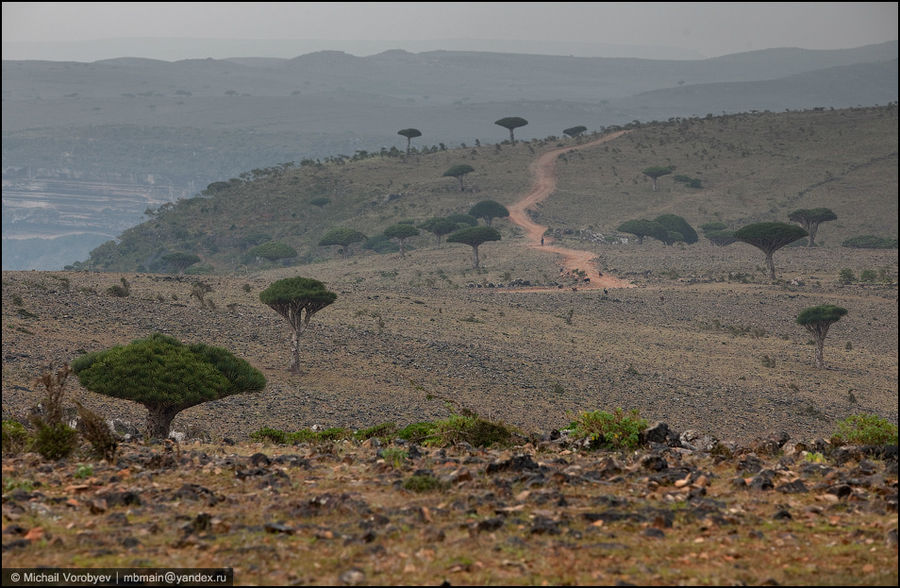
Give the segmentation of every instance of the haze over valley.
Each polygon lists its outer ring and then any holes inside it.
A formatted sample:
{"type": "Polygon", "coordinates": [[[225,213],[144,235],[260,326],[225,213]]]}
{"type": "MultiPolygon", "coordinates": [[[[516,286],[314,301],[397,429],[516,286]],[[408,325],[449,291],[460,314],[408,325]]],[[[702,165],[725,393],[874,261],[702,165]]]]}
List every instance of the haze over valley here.
{"type": "Polygon", "coordinates": [[[413,145],[416,149],[499,143],[507,137],[493,122],[509,114],[524,117],[530,123],[517,131],[523,140],[562,135],[562,129],[581,124],[591,131],[631,123],[742,112],[841,108],[891,103],[897,99],[897,41],[847,50],[772,49],[699,60],[656,60],[445,51],[409,52],[396,49],[362,58],[338,51],[322,51],[292,58],[195,59],[172,62],[128,57],[91,62],[3,61],[3,269],[56,269],[86,258],[91,249],[147,218],[143,215],[167,202],[194,196],[210,184],[283,163],[406,148],[396,131],[413,126],[423,132],[413,145]]]}

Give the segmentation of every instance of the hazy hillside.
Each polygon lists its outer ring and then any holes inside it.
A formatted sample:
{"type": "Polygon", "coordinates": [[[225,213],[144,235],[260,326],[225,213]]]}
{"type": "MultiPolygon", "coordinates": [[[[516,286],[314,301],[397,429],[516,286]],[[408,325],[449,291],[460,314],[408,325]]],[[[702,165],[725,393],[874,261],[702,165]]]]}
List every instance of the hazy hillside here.
{"type": "MultiPolygon", "coordinates": [[[[821,228],[818,243],[833,247],[852,235],[876,234],[894,238],[897,233],[897,105],[877,108],[718,116],[630,126],[628,134],[608,144],[560,157],[558,192],[536,212],[536,218],[553,229],[611,234],[625,220],[675,212],[696,226],[718,220],[735,227],[762,220],[787,221],[787,213],[797,208],[831,207],[840,219],[821,228]],[[676,173],[701,180],[701,188],[692,188],[664,176],[656,193],[642,170],[653,165],[675,165],[676,173]]],[[[374,237],[390,225],[406,219],[419,223],[431,217],[466,211],[479,200],[490,198],[511,205],[529,185],[529,165],[542,150],[567,144],[563,140],[536,140],[515,145],[504,144],[437,151],[405,158],[380,155],[258,170],[253,176],[213,185],[201,196],[162,207],[154,217],[94,251],[85,267],[118,271],[163,271],[162,256],[181,251],[199,255],[209,272],[259,267],[246,253],[253,245],[270,240],[286,243],[300,252],[295,262],[308,262],[335,256],[334,250],[317,244],[329,229],[343,225],[374,237]],[[476,170],[466,177],[466,190],[461,192],[455,179],[442,176],[445,171],[456,163],[468,163],[476,170]],[[314,198],[327,198],[325,204],[311,204],[314,198]]],[[[415,247],[431,247],[435,237],[425,232],[411,241],[415,247]]],[[[511,236],[516,231],[501,223],[501,229],[511,236]]]]}
{"type": "MultiPolygon", "coordinates": [[[[3,247],[17,249],[15,239],[53,237],[74,232],[116,234],[142,220],[144,211],[166,201],[193,196],[209,183],[282,163],[405,146],[397,130],[415,126],[424,133],[413,146],[495,143],[506,138],[506,131],[492,123],[503,116],[522,116],[530,122],[517,136],[528,139],[560,135],[563,128],[581,124],[594,131],[610,125],[713,113],[887,104],[897,99],[897,42],[833,52],[777,49],[704,60],[670,61],[439,51],[419,53],[388,51],[365,58],[328,50],[291,59],[199,59],[174,62],[128,58],[89,62],[3,61],[3,247]],[[85,208],[90,221],[83,225],[64,212],[67,199],[87,193],[101,194],[100,203],[85,208]],[[137,191],[145,195],[127,206],[127,215],[109,215],[120,206],[112,203],[137,191]]],[[[86,256],[87,250],[68,250],[59,259],[60,266],[86,256]]],[[[19,246],[14,258],[27,259],[28,247],[19,246]]]]}

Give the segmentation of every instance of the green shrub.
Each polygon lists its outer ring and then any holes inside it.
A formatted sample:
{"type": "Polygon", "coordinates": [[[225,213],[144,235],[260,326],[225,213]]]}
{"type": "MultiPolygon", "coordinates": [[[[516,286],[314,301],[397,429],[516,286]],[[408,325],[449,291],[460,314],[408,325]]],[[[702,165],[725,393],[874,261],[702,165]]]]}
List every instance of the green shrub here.
{"type": "Polygon", "coordinates": [[[349,439],[353,437],[353,432],[349,429],[337,427],[332,427],[316,433],[317,439],[323,441],[335,441],[349,439]]]}
{"type": "Polygon", "coordinates": [[[288,435],[285,431],[266,427],[264,427],[250,434],[250,438],[255,441],[266,442],[270,442],[280,444],[288,444],[288,435]]]}
{"type": "Polygon", "coordinates": [[[287,442],[291,444],[310,443],[321,441],[320,434],[310,429],[302,429],[291,433],[287,434],[287,442]]]}
{"type": "Polygon", "coordinates": [[[842,268],[839,273],[839,282],[843,284],[850,284],[856,282],[857,279],[852,270],[848,268],[842,268]]]}
{"type": "Polygon", "coordinates": [[[408,457],[408,451],[394,447],[382,449],[381,455],[384,460],[392,465],[396,469],[400,469],[403,464],[408,457]]]}
{"type": "Polygon", "coordinates": [[[77,479],[84,479],[89,477],[93,475],[93,466],[84,464],[79,464],[73,476],[77,479]]]}
{"type": "Polygon", "coordinates": [[[630,449],[639,446],[641,432],[648,426],[648,422],[640,417],[636,409],[626,413],[621,408],[617,408],[614,413],[602,411],[584,412],[570,426],[576,439],[589,439],[591,448],[620,449],[630,449]]]}
{"type": "Polygon", "coordinates": [[[867,414],[860,415],[853,415],[838,423],[837,430],[831,440],[836,445],[854,444],[859,445],[873,445],[898,444],[898,426],[877,415],[867,414]]]}
{"type": "Polygon", "coordinates": [[[39,423],[37,432],[34,439],[34,449],[47,460],[57,460],[67,457],[73,453],[78,445],[78,432],[64,423],[49,424],[39,423]]]}
{"type": "Polygon", "coordinates": [[[288,245],[280,242],[273,241],[261,244],[251,249],[248,253],[249,257],[262,258],[271,261],[276,261],[293,258],[297,257],[298,253],[295,249],[288,245]]]}
{"type": "Polygon", "coordinates": [[[428,444],[445,446],[465,442],[475,447],[489,447],[495,445],[508,445],[515,432],[505,424],[486,420],[469,411],[464,410],[462,414],[453,414],[447,419],[436,422],[434,432],[426,441],[428,444]]]}
{"type": "Polygon", "coordinates": [[[417,444],[422,444],[435,433],[436,426],[433,422],[419,422],[408,425],[397,432],[396,436],[401,439],[417,444]]]}
{"type": "Polygon", "coordinates": [[[123,277],[119,280],[121,280],[122,286],[116,285],[111,286],[107,288],[106,293],[112,296],[117,297],[128,297],[130,294],[130,285],[128,281],[123,277]]]}
{"type": "Polygon", "coordinates": [[[14,420],[2,420],[2,455],[9,455],[16,454],[26,450],[30,443],[30,437],[24,425],[14,420]]]}
{"type": "Polygon", "coordinates": [[[426,492],[445,489],[445,485],[438,479],[431,475],[414,475],[403,482],[403,487],[408,490],[415,492],[426,492]]]}
{"type": "Polygon", "coordinates": [[[360,430],[354,433],[353,437],[358,440],[366,440],[372,438],[378,438],[384,440],[388,440],[396,434],[397,430],[397,425],[394,423],[385,423],[368,428],[360,430]]]}
{"type": "Polygon", "coordinates": [[[852,248],[883,249],[898,248],[898,240],[885,238],[872,235],[863,235],[849,238],[843,241],[842,246],[852,248]]]}
{"type": "Polygon", "coordinates": [[[32,492],[35,487],[35,483],[30,480],[18,480],[14,478],[4,478],[3,485],[3,493],[10,492],[17,489],[21,489],[27,492],[32,492]]]}
{"type": "Polygon", "coordinates": [[[862,282],[867,282],[872,283],[876,282],[878,278],[878,274],[875,270],[867,269],[861,272],[859,279],[862,282]]]}

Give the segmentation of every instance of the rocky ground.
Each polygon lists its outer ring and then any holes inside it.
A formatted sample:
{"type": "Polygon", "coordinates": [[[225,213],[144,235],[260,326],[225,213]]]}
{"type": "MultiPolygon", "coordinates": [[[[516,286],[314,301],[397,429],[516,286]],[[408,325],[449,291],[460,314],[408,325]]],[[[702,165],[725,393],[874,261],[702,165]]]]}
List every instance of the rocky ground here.
{"type": "MultiPolygon", "coordinates": [[[[35,379],[84,353],[126,343],[156,331],[228,348],[264,372],[269,384],[262,393],[225,398],[183,411],[173,425],[189,441],[180,445],[124,443],[113,465],[82,454],[51,464],[33,454],[3,455],[3,566],[234,567],[236,583],[247,584],[742,584],[897,584],[897,448],[832,448],[827,442],[837,422],[854,413],[873,413],[897,423],[897,252],[792,249],[778,252],[783,281],[771,285],[758,271],[760,258],[747,249],[597,247],[601,270],[627,278],[636,288],[574,292],[541,251],[521,249],[512,238],[482,252],[487,269],[472,271],[465,249],[442,248],[396,256],[361,256],[317,265],[222,277],[36,272],[3,272],[3,414],[23,420],[45,393],[35,379]],[[527,438],[513,448],[415,447],[388,440],[280,446],[253,443],[249,435],[265,426],[290,431],[316,426],[354,428],[442,419],[461,407],[520,428],[527,438]],[[632,453],[588,452],[549,436],[584,410],[634,409],[683,433],[632,453]],[[287,372],[290,333],[285,322],[257,298],[273,280],[298,274],[324,280],[339,300],[316,315],[302,340],[300,377],[287,372]],[[803,307],[835,302],[851,312],[830,330],[824,370],[815,369],[809,337],[793,320],[803,307]],[[841,285],[836,278],[838,268],[884,270],[888,283],[841,285]],[[203,304],[189,293],[199,279],[212,286],[203,304]],[[125,277],[128,297],[108,294],[125,277]],[[540,291],[507,287],[526,280],[540,291]]],[[[91,394],[70,379],[66,394],[136,434],[147,414],[141,405],[91,394]]]]}
{"type": "MultiPolygon", "coordinates": [[[[183,339],[226,347],[265,373],[269,383],[263,392],[211,402],[183,411],[174,422],[175,429],[208,440],[244,439],[264,425],[291,431],[316,425],[362,428],[385,422],[404,424],[448,416],[445,398],[484,415],[536,432],[560,428],[583,410],[639,409],[644,417],[738,442],[778,429],[803,438],[829,437],[837,422],[855,413],[874,413],[897,423],[897,283],[839,285],[835,267],[883,269],[896,281],[897,252],[787,249],[778,253],[784,281],[771,285],[754,268],[760,261],[750,248],[672,248],[604,247],[599,254],[604,271],[616,271],[637,287],[587,292],[555,287],[534,293],[495,286],[520,280],[546,285],[559,281],[546,254],[516,247],[513,239],[485,251],[488,269],[478,273],[467,267],[466,247],[411,252],[404,261],[392,255],[364,256],[322,264],[231,277],[204,277],[54,272],[3,272],[3,414],[22,418],[43,394],[34,378],[86,352],[124,344],[158,330],[183,339]],[[299,274],[321,279],[338,294],[337,302],[315,315],[301,342],[302,375],[288,374],[290,332],[284,319],[259,302],[258,294],[275,279],[299,274]],[[815,369],[809,335],[794,320],[802,308],[823,303],[844,305],[850,313],[830,330],[825,352],[827,370],[815,369]],[[189,295],[193,283],[202,279],[212,287],[204,306],[189,295]],[[105,293],[126,278],[132,294],[121,298],[105,293]]],[[[89,393],[72,381],[70,391],[99,414],[141,427],[146,413],[142,406],[89,393]]]]}
{"type": "Polygon", "coordinates": [[[123,444],[113,464],[79,455],[50,465],[34,453],[3,456],[3,567],[180,567],[233,568],[235,584],[392,585],[470,584],[567,585],[897,585],[897,446],[839,447],[808,445],[784,435],[772,435],[744,445],[686,446],[663,424],[647,433],[648,445],[636,452],[589,451],[556,435],[531,438],[511,448],[483,450],[460,444],[444,447],[422,447],[396,440],[322,442],[292,446],[259,444],[123,444]]]}

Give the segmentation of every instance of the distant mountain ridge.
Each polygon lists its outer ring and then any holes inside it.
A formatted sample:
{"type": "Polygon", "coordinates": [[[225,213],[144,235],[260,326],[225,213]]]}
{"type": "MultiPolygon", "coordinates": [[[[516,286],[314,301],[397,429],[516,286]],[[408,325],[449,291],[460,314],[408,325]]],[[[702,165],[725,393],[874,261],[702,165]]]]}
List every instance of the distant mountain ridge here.
{"type": "MultiPolygon", "coordinates": [[[[560,135],[562,129],[581,124],[592,130],[630,122],[748,111],[847,107],[885,104],[897,100],[897,42],[837,51],[774,49],[701,60],[649,60],[629,58],[589,58],[441,50],[416,53],[394,49],[363,58],[338,51],[322,51],[293,58],[194,59],[172,62],[127,57],[93,62],[2,61],[3,168],[4,194],[3,237],[32,235],[36,225],[28,216],[38,213],[44,237],[80,231],[119,234],[125,222],[139,223],[146,208],[157,206],[160,191],[173,199],[189,197],[207,184],[280,163],[405,146],[397,130],[414,126],[424,133],[413,146],[474,144],[503,141],[507,132],[492,122],[512,114],[530,121],[516,133],[525,140],[560,135]],[[61,201],[105,183],[131,183],[123,193],[145,190],[147,199],[135,203],[128,218],[118,214],[115,223],[104,224],[103,207],[84,210],[92,229],[46,222],[61,201]],[[60,192],[49,198],[33,185],[49,179],[59,182],[60,192]]],[[[59,262],[71,263],[86,253],[59,262]]],[[[104,197],[116,191],[106,187],[104,197]]]]}

